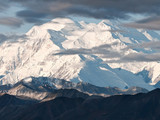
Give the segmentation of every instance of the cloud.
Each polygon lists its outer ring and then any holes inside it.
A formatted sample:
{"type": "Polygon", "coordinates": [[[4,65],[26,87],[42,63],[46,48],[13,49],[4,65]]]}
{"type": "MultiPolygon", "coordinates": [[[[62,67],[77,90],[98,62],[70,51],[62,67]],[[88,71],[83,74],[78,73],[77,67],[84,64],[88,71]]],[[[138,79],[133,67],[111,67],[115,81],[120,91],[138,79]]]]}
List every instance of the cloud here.
{"type": "Polygon", "coordinates": [[[16,12],[17,17],[22,19],[26,22],[31,23],[41,23],[45,21],[48,21],[48,19],[52,19],[56,17],[64,17],[72,15],[80,16],[89,17],[100,19],[126,19],[130,18],[130,14],[141,14],[147,16],[155,16],[150,18],[149,18],[132,23],[125,24],[124,26],[129,27],[137,28],[141,28],[155,30],[160,30],[160,16],[160,1],[158,0],[93,0],[43,0],[0,0],[0,11],[5,11],[3,10],[7,9],[12,6],[19,4],[19,7],[20,5],[22,10],[16,12]]]}
{"type": "Polygon", "coordinates": [[[12,17],[3,17],[5,18],[0,18],[0,24],[3,25],[4,25],[12,27],[20,27],[23,23],[24,22],[20,19],[12,17]]]}
{"type": "Polygon", "coordinates": [[[159,50],[160,48],[160,41],[157,41],[153,42],[146,42],[146,43],[130,45],[130,46],[123,48],[119,50],[116,50],[112,48],[115,44],[115,46],[119,44],[116,42],[112,44],[108,44],[97,46],[99,47],[94,47],[90,49],[81,49],[83,48],[77,49],[71,49],[58,51],[57,53],[53,54],[54,55],[99,55],[104,58],[109,59],[104,62],[111,63],[118,63],[135,62],[155,62],[160,61],[160,54],[159,52],[148,54],[150,53],[135,52],[127,53],[126,55],[126,51],[130,50],[128,49],[141,48],[149,48],[159,50]]]}
{"type": "Polygon", "coordinates": [[[153,41],[151,42],[142,43],[140,46],[140,47],[145,48],[150,48],[156,50],[160,50],[160,41],[153,41]]]}
{"type": "Polygon", "coordinates": [[[4,10],[9,8],[10,6],[11,5],[7,4],[8,0],[0,0],[0,12],[4,11],[4,10]]]}
{"type": "MultiPolygon", "coordinates": [[[[59,3],[59,7],[60,6],[68,4],[72,5],[69,7],[79,6],[83,6],[87,8],[92,8],[96,10],[101,9],[103,9],[107,11],[111,10],[113,11],[122,12],[139,13],[157,13],[157,15],[160,9],[159,6],[160,5],[160,1],[158,0],[140,0],[142,1],[136,0],[103,0],[70,0],[34,0],[27,2],[29,1],[23,0],[11,0],[17,2],[18,2],[28,7],[33,7],[33,4],[37,4],[38,5],[43,3],[44,6],[46,5],[49,6],[54,4],[59,3]]],[[[43,7],[43,6],[35,6],[35,8],[40,7],[44,8],[43,7]]]]}
{"type": "Polygon", "coordinates": [[[81,55],[79,54],[86,55],[100,55],[108,58],[119,57],[120,57],[120,53],[112,49],[113,44],[114,45],[117,45],[118,43],[117,42],[110,44],[106,44],[98,46],[99,47],[94,47],[90,49],[81,48],[77,49],[70,49],[58,51],[59,52],[52,54],[55,55],[78,55],[76,54],[81,55]]]}
{"type": "Polygon", "coordinates": [[[47,15],[48,14],[40,13],[28,10],[22,10],[24,11],[20,11],[15,14],[19,17],[24,18],[25,21],[29,23],[36,23],[34,22],[38,23],[36,22],[42,22],[42,20],[41,19],[46,17],[47,15]]]}
{"type": "Polygon", "coordinates": [[[153,30],[160,30],[160,16],[152,16],[154,17],[149,17],[149,18],[138,21],[131,23],[123,24],[122,26],[134,28],[144,29],[153,30]]]}
{"type": "Polygon", "coordinates": [[[160,61],[160,53],[147,54],[143,53],[131,53],[129,54],[124,56],[119,58],[120,59],[114,60],[110,60],[104,62],[111,63],[119,63],[134,62],[156,62],[160,61]]]}
{"type": "Polygon", "coordinates": [[[22,35],[10,34],[11,35],[7,34],[9,35],[4,34],[0,34],[0,44],[6,41],[13,42],[17,40],[18,39],[23,38],[24,39],[28,37],[26,35],[22,35]]]}
{"type": "Polygon", "coordinates": [[[128,45],[129,46],[123,49],[124,50],[132,49],[141,48],[143,49],[148,48],[154,50],[160,50],[160,41],[152,41],[150,42],[146,42],[138,44],[134,44],[128,45]]]}
{"type": "Polygon", "coordinates": [[[17,3],[21,5],[26,10],[18,11],[17,16],[22,18],[29,22],[31,21],[27,19],[32,19],[32,22],[36,21],[37,23],[38,19],[42,19],[41,15],[50,18],[58,17],[62,17],[70,15],[84,16],[96,18],[106,19],[110,19],[121,18],[125,19],[129,18],[129,13],[134,14],[145,14],[149,15],[152,14],[156,15],[160,15],[160,1],[158,0],[93,0],[44,0],[34,0],[30,1],[24,0],[10,0],[11,3],[17,3]],[[18,13],[23,13],[26,11],[31,11],[26,14],[20,14],[18,13]],[[33,14],[34,14],[39,17],[35,18],[33,14]]]}

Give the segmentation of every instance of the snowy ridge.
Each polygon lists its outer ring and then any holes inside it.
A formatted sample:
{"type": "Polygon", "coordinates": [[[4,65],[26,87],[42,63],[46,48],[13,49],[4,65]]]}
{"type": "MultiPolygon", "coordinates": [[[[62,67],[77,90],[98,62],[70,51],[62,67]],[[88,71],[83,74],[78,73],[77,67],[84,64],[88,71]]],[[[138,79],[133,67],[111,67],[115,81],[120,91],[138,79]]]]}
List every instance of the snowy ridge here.
{"type": "MultiPolygon", "coordinates": [[[[143,87],[150,90],[154,88],[151,84],[156,84],[160,79],[160,65],[158,62],[146,63],[109,63],[109,64],[102,62],[106,59],[99,55],[95,56],[89,55],[63,55],[65,56],[52,55],[59,50],[71,49],[76,48],[91,48],[106,44],[111,44],[116,42],[117,44],[112,46],[112,49],[118,51],[123,48],[132,43],[141,43],[145,41],[158,40],[159,35],[153,32],[143,31],[145,30],[128,29],[120,27],[108,20],[104,20],[98,24],[92,23],[79,22],[66,18],[57,18],[49,22],[39,26],[34,26],[30,31],[26,33],[27,39],[22,38],[13,43],[11,43],[8,41],[0,45],[0,76],[5,76],[0,79],[0,85],[10,84],[14,84],[21,80],[30,76],[39,77],[41,76],[46,77],[51,77],[59,79],[64,79],[68,81],[78,82],[82,81],[90,83],[95,85],[102,86],[118,87],[124,89],[133,86],[143,87]],[[136,74],[144,70],[148,71],[148,77],[151,80],[147,83],[144,79],[146,77],[141,74],[136,74]],[[118,29],[120,30],[129,31],[128,33],[122,32],[111,32],[118,29]],[[117,69],[121,67],[121,70],[117,69]]],[[[131,49],[125,52],[125,53],[139,52],[131,49]]]]}
{"type": "Polygon", "coordinates": [[[123,90],[116,87],[100,87],[87,83],[83,82],[75,83],[68,81],[67,81],[60,79],[44,77],[28,77],[17,83],[13,86],[10,86],[10,88],[6,90],[8,94],[13,95],[27,97],[34,99],[41,100],[58,90],[71,90],[75,89],[81,92],[88,93],[86,94],[92,95],[105,96],[107,97],[111,95],[130,94],[145,93],[149,91],[145,89],[138,87],[131,87],[127,89],[123,90]]]}

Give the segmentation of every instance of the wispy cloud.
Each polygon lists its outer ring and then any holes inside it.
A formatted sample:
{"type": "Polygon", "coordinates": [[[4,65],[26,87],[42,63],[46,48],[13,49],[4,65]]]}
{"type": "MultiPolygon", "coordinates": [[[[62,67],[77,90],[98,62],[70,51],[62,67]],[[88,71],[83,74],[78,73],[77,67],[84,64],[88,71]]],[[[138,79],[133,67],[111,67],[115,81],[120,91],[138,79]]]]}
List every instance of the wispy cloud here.
{"type": "Polygon", "coordinates": [[[104,62],[111,63],[119,63],[134,62],[156,62],[160,61],[160,53],[147,54],[145,53],[131,53],[127,55],[125,55],[116,60],[108,60],[104,62]]]}
{"type": "Polygon", "coordinates": [[[115,43],[109,44],[99,45],[101,46],[90,48],[92,49],[79,48],[81,49],[71,49],[58,51],[57,53],[53,54],[54,55],[77,55],[75,54],[81,55],[79,54],[88,55],[100,55],[111,58],[112,57],[119,57],[120,55],[121,54],[112,49],[113,44],[114,45],[116,45],[119,43],[115,42],[115,43]]]}
{"type": "Polygon", "coordinates": [[[153,30],[160,30],[160,16],[155,16],[151,17],[148,17],[150,18],[140,20],[132,23],[123,24],[122,26],[134,28],[144,29],[153,30]]]}
{"type": "Polygon", "coordinates": [[[0,18],[0,24],[2,25],[6,25],[12,27],[20,27],[23,23],[23,21],[21,19],[12,17],[2,17],[4,18],[0,18]]]}
{"type": "Polygon", "coordinates": [[[119,44],[117,43],[101,45],[97,47],[94,47],[90,49],[71,49],[59,51],[55,54],[52,55],[81,55],[79,54],[86,55],[99,55],[104,58],[108,59],[110,60],[106,60],[106,62],[111,63],[117,63],[134,62],[151,62],[160,61],[160,54],[159,52],[155,53],[149,53],[135,52],[127,53],[126,55],[126,51],[131,50],[129,49],[140,48],[144,49],[147,48],[156,49],[160,49],[160,42],[158,41],[154,42],[148,42],[140,44],[137,44],[131,45],[127,47],[126,45],[126,47],[119,50],[116,50],[111,47],[119,44]]]}
{"type": "Polygon", "coordinates": [[[143,49],[148,48],[154,50],[160,50],[160,41],[152,41],[150,42],[146,42],[138,44],[133,44],[129,45],[125,48],[123,50],[133,49],[138,48],[142,48],[143,49]]]}
{"type": "Polygon", "coordinates": [[[15,41],[18,39],[23,38],[23,39],[27,39],[27,36],[25,35],[21,35],[11,34],[5,35],[7,34],[0,34],[0,44],[6,41],[14,42],[15,41]]]}

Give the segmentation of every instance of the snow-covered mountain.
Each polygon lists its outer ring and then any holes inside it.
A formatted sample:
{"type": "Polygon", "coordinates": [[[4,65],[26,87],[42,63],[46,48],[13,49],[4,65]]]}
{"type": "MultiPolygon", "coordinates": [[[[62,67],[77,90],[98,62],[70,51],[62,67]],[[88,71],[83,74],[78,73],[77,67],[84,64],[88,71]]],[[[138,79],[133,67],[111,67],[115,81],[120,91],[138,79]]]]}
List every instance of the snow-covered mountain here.
{"type": "MultiPolygon", "coordinates": [[[[120,50],[124,48],[133,43],[140,43],[150,41],[157,41],[160,37],[157,33],[141,30],[123,28],[118,26],[117,24],[107,20],[103,20],[103,21],[97,24],[93,23],[78,22],[67,18],[58,18],[39,26],[35,26],[30,30],[26,34],[26,38],[20,38],[14,42],[8,41],[5,42],[0,45],[0,84],[3,85],[10,84],[14,84],[21,80],[30,76],[39,77],[39,76],[56,78],[74,82],[79,82],[81,81],[91,83],[91,84],[103,87],[109,86],[112,87],[118,87],[122,89],[134,86],[145,88],[150,90],[154,88],[152,85],[156,84],[160,79],[160,63],[156,62],[146,62],[116,63],[107,63],[104,61],[117,59],[109,57],[107,58],[100,54],[90,55],[91,54],[81,55],[56,55],[57,52],[61,50],[74,49],[90,49],[94,48],[105,45],[109,45],[112,47],[107,49],[112,49],[115,51],[123,52],[120,50]],[[115,31],[117,30],[124,30],[121,32],[115,31]]],[[[138,52],[138,50],[129,49],[123,54],[138,52]]]]}
{"type": "Polygon", "coordinates": [[[80,82],[78,83],[72,83],[72,82],[60,79],[44,77],[37,77],[39,78],[33,77],[28,77],[15,84],[16,85],[5,87],[7,86],[0,86],[0,92],[5,93],[12,95],[18,96],[29,97],[29,98],[41,100],[46,98],[49,95],[54,93],[58,90],[68,89],[69,90],[74,89],[79,91],[90,95],[90,96],[94,95],[99,96],[103,96],[107,97],[113,95],[129,94],[146,93],[149,91],[145,89],[137,87],[132,87],[128,89],[122,90],[118,88],[112,87],[100,87],[87,83],[80,82]],[[2,91],[1,89],[2,87],[3,89],[2,91]]]}

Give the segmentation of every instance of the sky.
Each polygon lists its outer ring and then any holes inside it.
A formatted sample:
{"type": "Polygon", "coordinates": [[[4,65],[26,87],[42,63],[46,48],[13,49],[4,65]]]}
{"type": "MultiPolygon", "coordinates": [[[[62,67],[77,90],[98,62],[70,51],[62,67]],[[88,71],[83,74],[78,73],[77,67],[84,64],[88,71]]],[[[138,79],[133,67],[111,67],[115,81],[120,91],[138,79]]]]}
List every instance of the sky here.
{"type": "Polygon", "coordinates": [[[126,27],[141,28],[155,30],[160,30],[160,1],[158,0],[93,0],[39,0],[0,0],[0,33],[11,33],[15,31],[21,33],[25,32],[35,24],[40,24],[50,20],[57,17],[64,17],[73,16],[93,19],[93,18],[97,20],[104,19],[116,19],[124,21],[129,22],[125,24],[126,27]]]}
{"type": "MultiPolygon", "coordinates": [[[[160,0],[0,0],[0,41],[3,41],[9,38],[17,38],[16,34],[20,35],[27,32],[32,26],[44,23],[58,17],[70,17],[73,19],[80,21],[82,20],[85,21],[98,23],[100,21],[104,19],[117,20],[121,21],[123,26],[125,27],[143,29],[156,31],[156,32],[160,33],[160,0]]],[[[136,58],[135,55],[128,56],[123,58],[123,62],[127,59],[131,60],[132,58],[140,59],[145,59],[149,61],[153,56],[149,56],[146,59],[146,54],[138,54],[136,58]]],[[[63,54],[69,54],[66,52],[76,52],[77,55],[82,51],[85,55],[91,50],[81,50],[75,51],[71,50],[69,51],[63,51],[63,54]]],[[[98,48],[92,48],[91,51],[95,49],[95,53],[100,52],[100,49],[105,46],[101,46],[98,48]]],[[[148,46],[152,47],[156,44],[156,45],[160,45],[159,41],[158,43],[151,43],[150,42],[148,46]]],[[[160,53],[156,53],[154,56],[160,56],[160,53]]],[[[160,57],[156,57],[156,60],[160,60],[160,57]]],[[[140,45],[138,46],[144,47],[144,45],[140,45]]],[[[155,49],[159,49],[158,47],[155,49]]],[[[113,54],[115,53],[110,53],[113,54]]]]}

